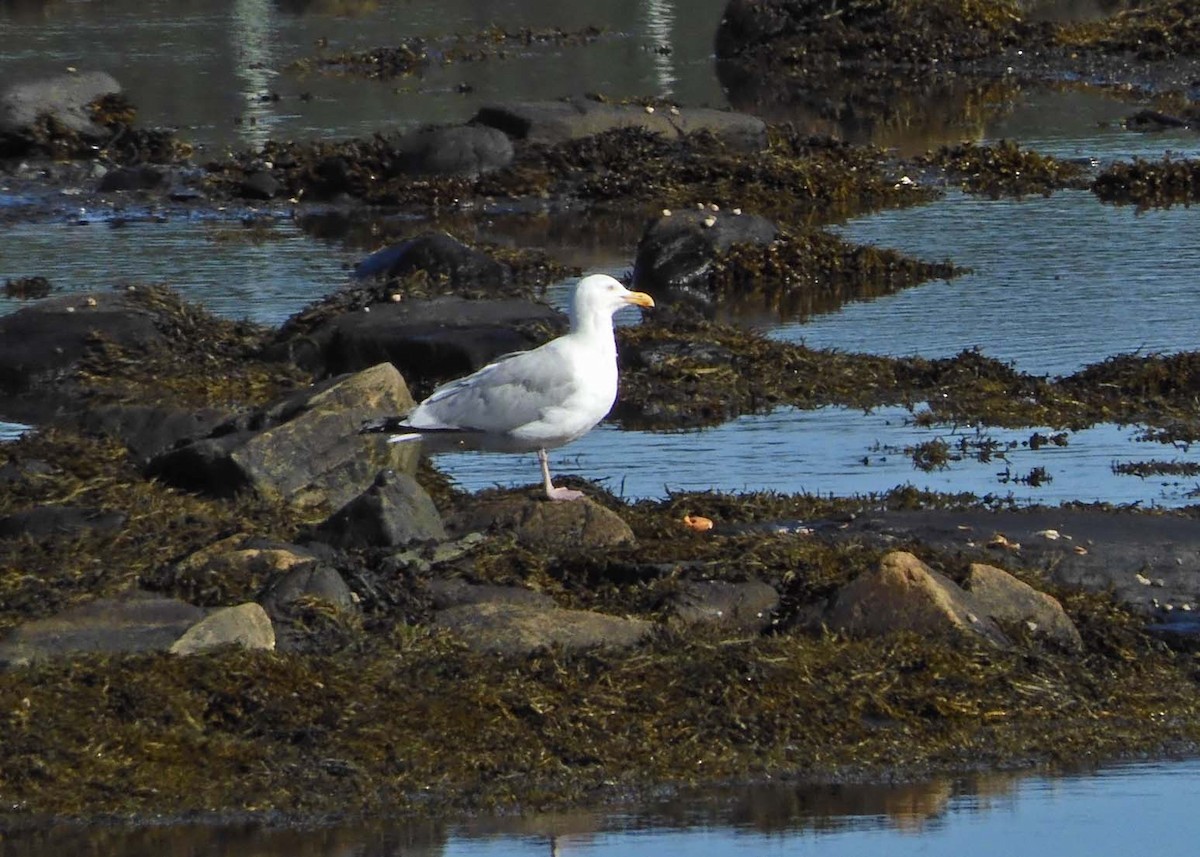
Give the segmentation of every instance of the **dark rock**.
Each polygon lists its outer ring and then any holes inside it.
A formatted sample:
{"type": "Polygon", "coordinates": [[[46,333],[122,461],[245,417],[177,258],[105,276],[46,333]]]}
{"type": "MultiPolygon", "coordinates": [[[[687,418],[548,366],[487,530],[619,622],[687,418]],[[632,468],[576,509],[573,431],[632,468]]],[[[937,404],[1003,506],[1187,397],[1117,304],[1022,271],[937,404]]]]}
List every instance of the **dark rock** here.
{"type": "Polygon", "coordinates": [[[115,511],[105,511],[87,507],[56,505],[52,506],[41,506],[16,512],[0,518],[0,539],[27,536],[34,539],[60,538],[74,536],[86,531],[113,532],[120,530],[126,521],[126,514],[115,511]]]}
{"type": "Polygon", "coordinates": [[[417,130],[404,135],[397,144],[398,161],[402,171],[412,174],[449,174],[475,176],[502,168],[512,161],[514,153],[512,143],[508,136],[498,129],[479,125],[466,125],[417,130]]]}
{"type": "Polygon", "coordinates": [[[569,502],[552,502],[542,498],[534,499],[518,494],[510,494],[481,501],[447,521],[447,529],[453,533],[472,531],[502,530],[514,533],[518,542],[532,549],[557,552],[575,552],[629,545],[634,542],[634,535],[631,529],[617,514],[587,498],[569,502]]]}
{"type": "Polygon", "coordinates": [[[133,167],[124,167],[111,170],[102,177],[98,186],[99,192],[116,192],[150,190],[163,186],[166,176],[160,169],[147,165],[133,167]]]}
{"type": "Polygon", "coordinates": [[[49,421],[64,411],[79,407],[58,381],[63,371],[74,365],[90,351],[100,339],[135,351],[162,344],[166,339],[156,326],[154,316],[150,311],[132,304],[122,293],[108,292],[84,295],[76,294],[53,297],[0,318],[0,417],[37,423],[49,421]]]}
{"type": "Polygon", "coordinates": [[[1008,645],[1006,637],[975,599],[946,577],[931,569],[911,553],[896,551],[884,556],[876,569],[863,573],[839,590],[824,617],[825,624],[832,630],[856,636],[882,636],[899,632],[911,632],[927,636],[948,637],[963,635],[999,646],[1008,645]]]}
{"type": "Polygon", "coordinates": [[[101,97],[122,92],[119,83],[105,71],[67,74],[11,85],[0,96],[0,136],[29,133],[40,119],[48,117],[66,129],[90,137],[103,137],[106,131],[92,121],[90,105],[101,97]]]}
{"type": "Polygon", "coordinates": [[[668,608],[672,616],[684,624],[697,625],[712,625],[747,631],[758,631],[768,626],[781,600],[775,588],[761,581],[732,582],[718,581],[683,581],[668,600],[668,608]]]}
{"type": "Polygon", "coordinates": [[[484,106],[473,119],[471,123],[496,128],[513,138],[535,143],[556,144],[617,129],[641,128],[673,138],[701,131],[710,133],[729,146],[741,150],[758,150],[766,146],[766,125],[757,118],[743,114],[704,108],[655,109],[652,113],[642,106],[607,104],[584,98],[574,98],[568,101],[528,102],[484,106]]]}
{"type": "Polygon", "coordinates": [[[357,606],[353,593],[337,570],[323,563],[305,562],[294,566],[268,586],[261,599],[264,607],[273,618],[284,615],[290,605],[302,598],[315,598],[324,601],[341,610],[354,610],[357,606]]]}
{"type": "Polygon", "coordinates": [[[183,441],[196,439],[206,435],[228,417],[227,413],[211,409],[203,409],[198,411],[149,406],[108,405],[88,410],[80,417],[80,426],[84,431],[114,438],[120,441],[129,449],[131,457],[138,466],[143,466],[153,457],[170,449],[183,441]]]}
{"type": "Polygon", "coordinates": [[[268,170],[259,170],[247,174],[240,184],[239,189],[240,194],[244,199],[263,200],[269,200],[275,198],[282,188],[282,184],[268,170]]]}
{"type": "Polygon", "coordinates": [[[100,599],[66,610],[53,617],[31,621],[19,626],[0,646],[0,664],[13,666],[44,658],[83,652],[121,652],[166,651],[186,630],[204,616],[204,610],[176,599],[161,597],[138,591],[133,591],[117,598],[100,599]]]}
{"type": "Polygon", "coordinates": [[[599,648],[629,648],[641,641],[654,627],[650,621],[612,616],[593,612],[541,607],[519,604],[476,603],[459,606],[437,612],[433,624],[458,636],[471,648],[481,652],[509,655],[528,655],[554,646],[568,652],[599,648]]]}
{"type": "Polygon", "coordinates": [[[147,472],[181,488],[223,496],[250,489],[262,496],[281,499],[295,506],[339,508],[370,486],[381,469],[391,468],[400,472],[415,471],[419,447],[408,444],[391,444],[381,435],[359,435],[359,429],[365,421],[410,411],[414,404],[401,375],[386,362],[347,377],[337,378],[299,397],[293,396],[260,413],[239,430],[227,425],[216,428],[212,435],[156,457],[149,464],[147,472]]]}
{"type": "Polygon", "coordinates": [[[391,362],[407,378],[446,380],[468,374],[504,354],[537,346],[566,330],[566,319],[561,313],[543,304],[522,300],[471,300],[449,297],[373,305],[368,312],[346,313],[324,321],[302,336],[295,336],[277,343],[269,352],[273,357],[289,359],[312,372],[338,374],[383,362],[391,362]]]}
{"type": "Polygon", "coordinates": [[[371,487],[341,508],[318,526],[315,534],[317,539],[341,548],[399,546],[415,541],[441,541],[447,538],[439,513],[428,494],[411,476],[385,471],[379,474],[371,487]]]}
{"type": "Polygon", "coordinates": [[[706,303],[710,301],[708,283],[716,258],[736,243],[768,244],[775,240],[779,231],[773,223],[757,215],[705,210],[688,210],[661,217],[649,226],[639,242],[634,269],[634,281],[638,288],[652,293],[657,297],[670,294],[706,303]]]}
{"type": "Polygon", "coordinates": [[[446,277],[451,285],[458,287],[469,284],[484,287],[491,285],[499,286],[512,281],[512,269],[479,250],[468,246],[445,233],[431,232],[375,252],[357,265],[353,273],[356,278],[403,276],[418,270],[427,272],[431,277],[446,277]]]}
{"type": "Polygon", "coordinates": [[[464,605],[487,604],[514,604],[537,608],[551,608],[555,606],[553,599],[547,594],[516,586],[503,586],[483,584],[471,584],[459,578],[435,578],[428,583],[432,607],[436,610],[443,610],[464,605]]]}

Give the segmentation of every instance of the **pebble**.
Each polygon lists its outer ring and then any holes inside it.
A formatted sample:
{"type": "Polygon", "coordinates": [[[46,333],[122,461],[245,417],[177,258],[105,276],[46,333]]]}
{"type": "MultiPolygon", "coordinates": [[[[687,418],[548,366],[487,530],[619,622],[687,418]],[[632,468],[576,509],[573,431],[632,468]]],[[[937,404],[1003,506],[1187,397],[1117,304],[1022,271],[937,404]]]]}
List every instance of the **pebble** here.
{"type": "Polygon", "coordinates": [[[1139,573],[1135,574],[1135,580],[1140,584],[1144,586],[1152,585],[1150,579],[1139,573]]]}

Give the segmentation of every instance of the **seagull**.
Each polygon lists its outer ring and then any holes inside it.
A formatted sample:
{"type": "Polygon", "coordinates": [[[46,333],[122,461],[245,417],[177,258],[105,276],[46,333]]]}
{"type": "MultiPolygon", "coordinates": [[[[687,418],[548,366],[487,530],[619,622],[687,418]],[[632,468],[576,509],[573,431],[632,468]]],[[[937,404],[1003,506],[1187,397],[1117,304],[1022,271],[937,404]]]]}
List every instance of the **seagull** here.
{"type": "Polygon", "coordinates": [[[567,444],[586,434],[608,414],[615,400],[618,380],[613,314],[625,306],[654,307],[654,300],[646,293],[628,290],[613,277],[597,273],[580,279],[574,292],[569,333],[531,350],[506,354],[472,374],[439,387],[404,419],[370,423],[362,431],[410,430],[388,438],[392,443],[427,438],[460,447],[510,452],[538,451],[545,492],[550,501],[580,500],[584,493],[552,484],[546,450],[567,444]]]}

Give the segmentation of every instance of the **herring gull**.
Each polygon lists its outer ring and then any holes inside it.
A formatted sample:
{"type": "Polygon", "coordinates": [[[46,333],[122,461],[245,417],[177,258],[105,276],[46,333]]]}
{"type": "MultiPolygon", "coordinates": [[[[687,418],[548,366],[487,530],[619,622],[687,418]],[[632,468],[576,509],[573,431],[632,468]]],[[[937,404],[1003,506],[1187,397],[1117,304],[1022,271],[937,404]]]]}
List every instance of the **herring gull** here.
{"type": "Polygon", "coordinates": [[[470,375],[437,388],[404,419],[372,425],[364,430],[408,430],[389,439],[394,443],[420,438],[436,439],[440,448],[471,448],[497,451],[538,453],[546,496],[553,501],[581,499],[582,492],[552,485],[546,450],[564,445],[586,434],[608,414],[616,398],[618,375],[613,323],[614,312],[627,305],[654,307],[654,300],[646,293],[630,291],[610,275],[596,274],[581,279],[574,292],[569,333],[531,350],[506,354],[470,375]]]}

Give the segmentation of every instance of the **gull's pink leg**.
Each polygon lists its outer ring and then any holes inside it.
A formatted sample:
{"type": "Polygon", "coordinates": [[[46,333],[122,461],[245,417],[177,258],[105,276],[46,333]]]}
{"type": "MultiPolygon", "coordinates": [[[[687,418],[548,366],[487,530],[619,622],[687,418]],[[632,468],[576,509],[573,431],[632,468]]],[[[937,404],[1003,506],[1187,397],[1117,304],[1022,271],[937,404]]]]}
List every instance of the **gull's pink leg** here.
{"type": "Polygon", "coordinates": [[[542,471],[546,495],[550,500],[561,501],[579,500],[585,496],[582,492],[562,487],[554,487],[551,480],[548,463],[548,457],[545,449],[538,449],[538,455],[542,471]]]}

